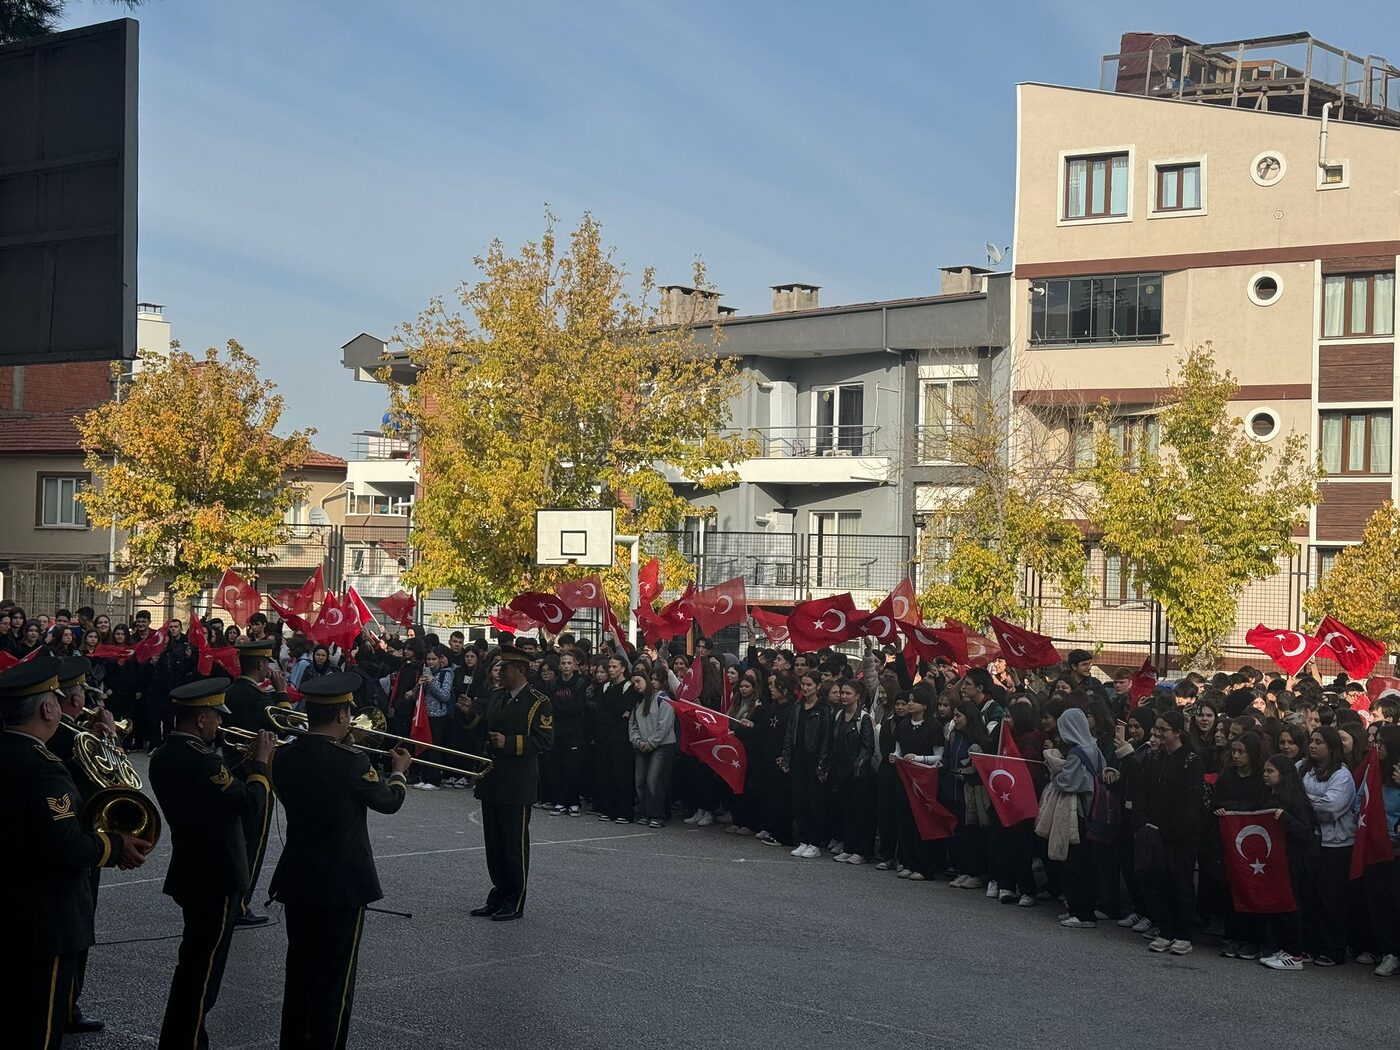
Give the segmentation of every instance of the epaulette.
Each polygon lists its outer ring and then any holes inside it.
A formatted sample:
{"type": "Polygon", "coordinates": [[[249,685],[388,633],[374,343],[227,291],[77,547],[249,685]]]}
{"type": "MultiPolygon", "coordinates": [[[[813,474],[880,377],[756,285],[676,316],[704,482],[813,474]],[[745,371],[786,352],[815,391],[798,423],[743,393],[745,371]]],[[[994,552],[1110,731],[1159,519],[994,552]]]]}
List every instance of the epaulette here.
{"type": "Polygon", "coordinates": [[[47,759],[56,763],[62,764],[62,760],[52,752],[43,744],[41,743],[35,745],[35,752],[47,759]]]}
{"type": "Polygon", "coordinates": [[[204,744],[200,741],[193,738],[185,738],[188,745],[199,753],[206,755],[211,755],[215,753],[213,749],[204,744]]]}
{"type": "Polygon", "coordinates": [[[364,755],[365,753],[352,744],[337,740],[333,742],[334,746],[356,755],[364,755]]]}
{"type": "Polygon", "coordinates": [[[549,702],[550,698],[546,694],[539,690],[532,687],[530,689],[531,695],[535,700],[549,702]]]}

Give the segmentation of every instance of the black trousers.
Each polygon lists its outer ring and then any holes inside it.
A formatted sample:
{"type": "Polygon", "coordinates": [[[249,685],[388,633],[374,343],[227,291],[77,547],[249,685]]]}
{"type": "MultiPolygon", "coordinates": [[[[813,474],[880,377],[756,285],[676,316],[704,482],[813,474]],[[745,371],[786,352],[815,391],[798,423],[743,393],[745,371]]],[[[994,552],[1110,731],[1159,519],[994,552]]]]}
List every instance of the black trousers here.
{"type": "Polygon", "coordinates": [[[874,776],[868,772],[846,782],[834,796],[841,802],[841,839],[845,851],[872,860],[875,848],[875,826],[876,810],[874,776]]]}
{"type": "Polygon", "coordinates": [[[61,1045],[77,959],[77,953],[44,958],[8,959],[10,972],[6,981],[0,983],[0,1017],[4,1017],[5,1046],[22,1050],[53,1050],[61,1045]]]}
{"type": "Polygon", "coordinates": [[[279,1050],[345,1050],[353,1001],[358,952],[363,928],[365,909],[361,904],[324,908],[309,905],[286,903],[284,917],[288,942],[279,1050]]]}
{"type": "Polygon", "coordinates": [[[1353,846],[1321,848],[1319,857],[1313,864],[1313,873],[1302,908],[1307,950],[1315,955],[1326,956],[1339,963],[1344,961],[1348,929],[1347,913],[1349,874],[1353,846]]]}
{"type": "Polygon", "coordinates": [[[901,782],[896,804],[897,831],[898,835],[896,855],[899,866],[919,873],[930,879],[934,877],[942,870],[941,857],[946,857],[947,840],[926,841],[921,838],[908,800],[908,796],[901,782]]]}
{"type": "Polygon", "coordinates": [[[1036,892],[1033,870],[1035,843],[1034,820],[1025,820],[1008,828],[1002,827],[999,823],[989,828],[989,850],[992,863],[992,876],[998,883],[1000,890],[1033,897],[1036,892]]]}
{"type": "Polygon", "coordinates": [[[827,803],[828,795],[826,785],[818,780],[816,766],[793,765],[791,779],[794,818],[797,825],[797,837],[800,843],[824,848],[827,842],[827,803]]]}
{"type": "Polygon", "coordinates": [[[586,787],[586,767],[590,749],[583,743],[566,744],[562,746],[557,742],[545,755],[547,765],[552,771],[551,796],[541,796],[543,800],[568,807],[578,806],[586,787]]]}
{"type": "Polygon", "coordinates": [[[763,811],[762,826],[783,845],[794,846],[793,794],[791,787],[791,775],[782,771],[775,760],[769,759],[762,769],[760,782],[762,794],[760,805],[763,811]]]}
{"type": "Polygon", "coordinates": [[[897,856],[898,826],[898,802],[904,791],[892,764],[883,761],[876,774],[877,812],[876,824],[878,837],[877,857],[883,861],[893,861],[897,856]]]}
{"type": "MultiPolygon", "coordinates": [[[[84,986],[86,968],[88,960],[88,950],[84,949],[76,955],[67,1010],[65,1014],[66,1018],[72,1019],[78,1014],[78,1001],[84,986]]],[[[90,877],[93,900],[95,906],[100,886],[101,868],[95,867],[90,870],[90,877]]]]}
{"type": "Polygon", "coordinates": [[[205,1050],[209,1044],[204,1020],[217,1001],[240,902],[239,895],[229,895],[205,901],[182,903],[183,931],[159,1040],[160,1050],[205,1050]]]}
{"type": "Polygon", "coordinates": [[[595,809],[612,818],[622,817],[630,820],[633,815],[635,787],[634,758],[635,753],[629,742],[599,744],[596,749],[596,786],[595,809]]]}
{"type": "Polygon", "coordinates": [[[527,805],[516,805],[483,801],[481,810],[488,872],[492,887],[485,905],[523,912],[526,902],[529,864],[529,826],[531,807],[527,805]]]}
{"type": "Polygon", "coordinates": [[[1063,885],[1067,909],[1072,916],[1086,922],[1095,920],[1094,908],[1097,885],[1096,871],[1093,855],[1094,846],[1085,841],[1068,846],[1063,885]]]}
{"type": "Polygon", "coordinates": [[[1158,927],[1160,936],[1172,940],[1191,940],[1195,915],[1196,891],[1194,880],[1198,846],[1193,840],[1179,844],[1167,843],[1165,862],[1147,872],[1152,888],[1152,902],[1156,913],[1151,916],[1158,927]]]}
{"type": "Polygon", "coordinates": [[[272,814],[275,804],[275,796],[269,788],[265,805],[253,814],[245,814],[241,817],[247,850],[249,873],[248,885],[239,904],[239,914],[243,915],[249,912],[265,855],[272,814]]]}

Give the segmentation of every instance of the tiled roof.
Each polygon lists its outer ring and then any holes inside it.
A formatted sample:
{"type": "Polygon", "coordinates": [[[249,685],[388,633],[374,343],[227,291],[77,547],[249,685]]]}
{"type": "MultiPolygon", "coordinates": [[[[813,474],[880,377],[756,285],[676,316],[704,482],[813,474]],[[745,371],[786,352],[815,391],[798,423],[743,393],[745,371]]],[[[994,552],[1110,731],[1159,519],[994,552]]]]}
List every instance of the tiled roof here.
{"type": "Polygon", "coordinates": [[[44,415],[21,415],[0,417],[0,454],[39,453],[67,456],[83,455],[78,429],[70,412],[44,415]]]}
{"type": "Polygon", "coordinates": [[[347,466],[347,461],[343,458],[311,448],[302,465],[302,469],[344,470],[347,466]]]}

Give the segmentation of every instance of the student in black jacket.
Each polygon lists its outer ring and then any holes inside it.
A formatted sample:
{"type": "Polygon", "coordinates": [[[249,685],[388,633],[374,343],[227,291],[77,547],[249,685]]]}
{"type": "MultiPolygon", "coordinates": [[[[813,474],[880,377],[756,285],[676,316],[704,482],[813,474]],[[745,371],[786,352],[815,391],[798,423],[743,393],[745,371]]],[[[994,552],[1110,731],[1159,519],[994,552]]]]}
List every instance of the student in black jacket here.
{"type": "Polygon", "coordinates": [[[1195,894],[1194,871],[1199,841],[1204,789],[1203,771],[1199,759],[1189,745],[1180,708],[1159,712],[1152,733],[1159,742],[1156,757],[1145,764],[1141,798],[1143,833],[1153,839],[1147,876],[1151,881],[1159,936],[1150,943],[1149,950],[1180,955],[1190,953],[1195,894]]]}
{"type": "Polygon", "coordinates": [[[784,673],[775,673],[768,676],[768,696],[758,707],[753,720],[759,733],[761,762],[749,761],[749,776],[758,776],[759,804],[761,829],[756,837],[767,845],[793,846],[793,801],[789,771],[782,766],[782,756],[790,721],[797,706],[792,697],[794,685],[792,677],[784,673]]]}
{"type": "MultiPolygon", "coordinates": [[[[1225,768],[1220,774],[1213,788],[1214,814],[1216,818],[1228,812],[1251,812],[1266,808],[1269,794],[1263,778],[1263,759],[1261,738],[1256,733],[1248,732],[1238,738],[1230,745],[1225,768]]],[[[1219,876],[1225,887],[1219,901],[1225,932],[1225,938],[1220,953],[1223,957],[1255,960],[1259,958],[1264,929],[1261,916],[1235,911],[1218,849],[1214,855],[1221,868],[1219,876]]]]}
{"type": "Polygon", "coordinates": [[[906,715],[906,691],[901,689],[897,697],[889,697],[881,719],[874,727],[876,774],[875,781],[878,843],[877,847],[878,857],[877,870],[886,871],[898,866],[897,856],[899,807],[904,791],[891,758],[894,752],[897,725],[906,715]]]}
{"type": "Polygon", "coordinates": [[[580,798],[584,791],[592,734],[591,719],[586,695],[587,679],[579,671],[577,654],[567,648],[559,655],[557,675],[549,690],[555,722],[553,747],[546,757],[553,773],[554,813],[581,816],[580,798]]]}
{"type": "Polygon", "coordinates": [[[869,713],[862,708],[862,686],[853,680],[846,680],[840,687],[841,709],[835,714],[830,777],[833,797],[840,802],[843,851],[834,858],[837,862],[862,864],[874,853],[875,817],[875,784],[871,760],[874,750],[874,732],[869,713]]]}
{"type": "Polygon", "coordinates": [[[599,820],[611,819],[621,824],[632,823],[634,807],[634,755],[629,736],[630,718],[636,699],[627,676],[627,668],[623,660],[615,656],[609,658],[606,663],[607,683],[596,701],[593,722],[595,750],[595,806],[599,820]]]}
{"type": "MultiPolygon", "coordinates": [[[[941,765],[945,742],[942,730],[933,715],[934,698],[932,687],[921,682],[910,693],[904,706],[908,716],[896,722],[894,755],[925,765],[941,765]]],[[[933,878],[941,870],[937,859],[943,851],[941,843],[922,841],[906,793],[900,783],[898,799],[898,836],[897,849],[898,877],[920,882],[933,878]]],[[[945,777],[951,779],[952,773],[945,769],[940,777],[940,793],[945,777]]]]}
{"type": "Polygon", "coordinates": [[[790,855],[810,860],[820,855],[827,815],[825,811],[826,795],[825,785],[829,774],[833,723],[833,708],[822,700],[818,677],[814,671],[799,677],[800,697],[788,725],[781,761],[782,768],[790,774],[795,819],[799,844],[790,855]]]}
{"type": "MultiPolygon", "coordinates": [[[[1301,776],[1295,763],[1281,754],[1266,759],[1263,775],[1269,794],[1265,807],[1271,808],[1286,830],[1288,860],[1295,900],[1301,902],[1306,898],[1311,869],[1321,849],[1320,831],[1316,814],[1304,790],[1301,776]]],[[[1303,933],[1300,911],[1266,915],[1263,948],[1266,954],[1259,960],[1267,968],[1283,970],[1302,970],[1304,965],[1303,933]]]]}

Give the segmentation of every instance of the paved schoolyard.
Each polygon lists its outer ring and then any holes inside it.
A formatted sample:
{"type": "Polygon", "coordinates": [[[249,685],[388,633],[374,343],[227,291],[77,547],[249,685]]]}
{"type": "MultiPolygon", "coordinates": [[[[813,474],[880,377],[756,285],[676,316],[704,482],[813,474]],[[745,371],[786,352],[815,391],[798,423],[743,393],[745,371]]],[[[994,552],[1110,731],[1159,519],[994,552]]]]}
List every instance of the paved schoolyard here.
{"type": "MultiPolygon", "coordinates": [[[[676,825],[660,831],[536,813],[528,918],[505,925],[470,919],[465,913],[484,898],[484,857],[476,804],[467,791],[411,792],[399,815],[370,817],[386,907],[413,912],[413,919],[367,916],[350,1046],[451,1048],[772,1047],[988,1048],[1015,1045],[1197,1047],[1227,1041],[1234,1047],[1307,1048],[1388,1043],[1400,1021],[1400,979],[1380,980],[1358,965],[1288,974],[1217,957],[1211,944],[1182,959],[1149,955],[1142,939],[1108,924],[1095,931],[1062,931],[1049,904],[1028,911],[996,905],[977,892],[899,881],[892,875],[819,860],[801,861],[749,839],[676,825]]],[[[92,950],[84,1008],[109,1022],[106,1033],[65,1041],[84,1050],[154,1046],[175,954],[175,940],[100,945],[92,950]]],[[[276,1047],[285,942],[280,926],[238,931],[210,1031],[216,1049],[276,1047]]],[[[178,933],[178,910],[158,890],[168,854],[159,850],[140,871],[104,873],[97,934],[106,943],[178,933]]],[[[275,825],[261,892],[280,846],[275,825]]]]}

